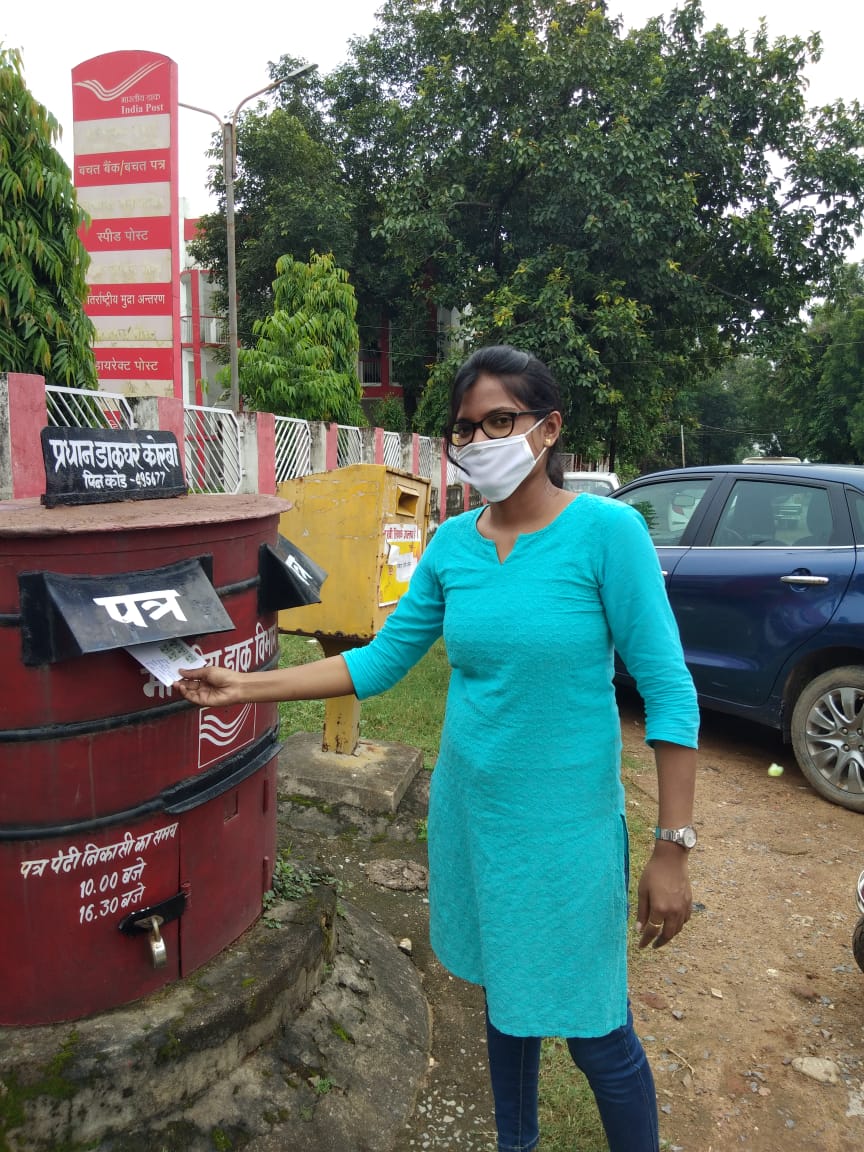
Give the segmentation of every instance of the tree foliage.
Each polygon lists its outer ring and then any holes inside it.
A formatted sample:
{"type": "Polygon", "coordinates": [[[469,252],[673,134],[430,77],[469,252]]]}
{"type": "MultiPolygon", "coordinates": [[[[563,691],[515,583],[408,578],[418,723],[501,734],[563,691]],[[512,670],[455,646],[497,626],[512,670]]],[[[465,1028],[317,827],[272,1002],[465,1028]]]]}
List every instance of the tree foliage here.
{"type": "MultiPolygon", "coordinates": [[[[680,401],[688,464],[734,461],[758,451],[768,455],[793,455],[824,462],[861,464],[864,460],[864,268],[860,265],[846,265],[833,294],[813,307],[808,326],[794,330],[775,358],[748,355],[738,357],[693,387],[680,401]]],[[[662,457],[648,466],[672,462],[662,457]]]]}
{"type": "Polygon", "coordinates": [[[272,315],[253,324],[257,339],[256,348],[239,350],[240,388],[250,407],[302,419],[334,421],[358,425],[365,423],[360,405],[362,391],[357,374],[358,337],[356,323],[356,298],[347,273],[336,265],[333,254],[314,254],[306,264],[286,254],[276,262],[277,277],[273,284],[275,303],[272,315]]]}
{"type": "MultiPolygon", "coordinates": [[[[613,456],[624,438],[629,455],[647,452],[682,387],[745,346],[767,347],[797,318],[812,292],[827,289],[859,223],[864,196],[864,125],[858,105],[806,108],[804,66],[819,55],[819,37],[770,39],[764,25],[750,43],[719,28],[703,31],[703,13],[697,0],[624,36],[601,4],[578,0],[387,0],[373,35],[353,45],[354,79],[373,153],[386,156],[381,237],[430,298],[449,307],[470,307],[474,342],[508,341],[533,351],[552,364],[567,394],[569,436],[574,447],[600,436],[613,456]]],[[[349,103],[351,69],[342,69],[343,105],[349,103]]]]}
{"type": "MultiPolygon", "coordinates": [[[[291,82],[280,106],[268,112],[263,103],[239,116],[236,135],[235,218],[235,247],[238,294],[238,332],[241,344],[252,345],[255,320],[263,319],[273,308],[273,271],[279,258],[287,254],[305,262],[313,251],[332,252],[339,266],[349,266],[353,250],[353,225],[350,199],[344,186],[336,155],[325,139],[321,120],[315,111],[316,78],[303,77],[291,82]]],[[[210,187],[217,197],[220,209],[199,219],[197,237],[190,245],[190,254],[224,286],[227,282],[225,190],[221,135],[215,134],[209,155],[217,162],[210,170],[210,187]]],[[[297,66],[298,61],[283,56],[284,72],[297,66]]],[[[227,308],[225,295],[216,305],[227,308]]],[[[281,66],[271,71],[278,80],[281,66]]]]}
{"type": "Polygon", "coordinates": [[[663,455],[647,463],[647,468],[677,465],[683,462],[689,465],[734,463],[753,455],[785,455],[790,451],[775,393],[777,378],[776,365],[766,357],[742,354],[699,382],[682,397],[680,424],[672,429],[663,455]]]}
{"type": "Polygon", "coordinates": [[[834,294],[814,308],[809,326],[778,366],[777,380],[769,396],[784,445],[796,454],[820,461],[857,464],[864,462],[864,267],[848,264],[834,294]]]}
{"type": "MultiPolygon", "coordinates": [[[[423,431],[439,432],[448,372],[433,369],[442,354],[434,328],[435,308],[458,309],[467,320],[464,345],[504,341],[528,349],[550,363],[565,392],[566,446],[632,462],[660,457],[674,429],[698,412],[698,383],[741,353],[787,364],[786,388],[801,369],[802,311],[815,294],[830,300],[845,253],[860,231],[864,200],[864,118],[857,102],[810,108],[806,102],[806,69],[820,54],[819,36],[770,38],[764,23],[753,37],[706,26],[699,0],[626,33],[599,0],[384,0],[372,35],[352,41],[348,60],[327,77],[286,90],[280,112],[245,116],[239,134],[238,285],[244,332],[270,299],[269,274],[277,250],[305,259],[310,247],[332,249],[358,290],[362,331],[375,331],[381,312],[389,316],[396,377],[406,388],[409,413],[425,387],[416,420],[423,431]]],[[[204,234],[223,245],[224,225],[215,216],[204,234]]],[[[272,75],[286,74],[297,62],[282,56],[272,75]]],[[[198,256],[218,272],[220,259],[198,256]]]]}
{"type": "Polygon", "coordinates": [[[50,383],[71,386],[96,385],[96,370],[91,344],[95,333],[83,307],[87,292],[85,275],[89,259],[77,232],[87,218],[78,205],[69,170],[54,146],[60,135],[59,123],[32,95],[26,86],[20,52],[0,46],[0,371],[39,373],[50,383]]]}

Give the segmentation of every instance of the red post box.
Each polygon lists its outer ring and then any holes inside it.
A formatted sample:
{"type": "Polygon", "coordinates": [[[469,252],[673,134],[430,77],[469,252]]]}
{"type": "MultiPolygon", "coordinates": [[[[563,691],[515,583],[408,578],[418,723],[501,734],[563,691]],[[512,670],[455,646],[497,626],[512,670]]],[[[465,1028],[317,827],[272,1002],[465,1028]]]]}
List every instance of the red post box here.
{"type": "Polygon", "coordinates": [[[35,499],[0,503],[0,916],[6,944],[0,952],[0,1025],[33,1025],[72,1019],[130,1002],[201,966],[234,940],[260,915],[262,893],[270,887],[276,840],[275,783],[278,723],[276,704],[199,711],[147,673],[122,646],[88,650],[67,606],[78,592],[85,615],[94,599],[122,602],[125,590],[138,589],[132,599],[147,615],[185,601],[169,581],[192,572],[190,603],[209,585],[213,632],[190,634],[187,640],[209,661],[245,670],[272,667],[278,662],[277,609],[287,602],[265,584],[278,569],[278,523],[286,502],[270,496],[191,496],[169,500],[44,509],[35,499]],[[163,601],[141,598],[150,572],[163,601]],[[105,581],[107,596],[94,598],[92,580],[105,581]]]}

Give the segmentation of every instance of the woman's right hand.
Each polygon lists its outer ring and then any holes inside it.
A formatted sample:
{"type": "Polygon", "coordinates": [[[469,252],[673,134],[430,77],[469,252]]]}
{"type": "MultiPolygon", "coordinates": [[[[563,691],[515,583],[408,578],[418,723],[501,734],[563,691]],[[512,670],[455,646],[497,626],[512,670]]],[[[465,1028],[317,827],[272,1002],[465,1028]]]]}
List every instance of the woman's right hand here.
{"type": "Polygon", "coordinates": [[[219,666],[208,665],[195,669],[179,669],[182,678],[173,685],[185,699],[201,707],[219,707],[243,702],[246,698],[242,690],[243,674],[219,666]]]}

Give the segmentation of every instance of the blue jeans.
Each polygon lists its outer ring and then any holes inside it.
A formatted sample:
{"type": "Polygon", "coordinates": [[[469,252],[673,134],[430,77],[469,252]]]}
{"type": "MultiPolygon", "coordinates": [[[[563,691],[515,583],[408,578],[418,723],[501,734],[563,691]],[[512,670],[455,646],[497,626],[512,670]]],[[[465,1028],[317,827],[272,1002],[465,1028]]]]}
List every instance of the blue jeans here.
{"type": "MultiPolygon", "coordinates": [[[[658,1115],[653,1077],[643,1048],[633,1028],[632,1014],[628,1006],[627,1024],[600,1038],[568,1038],[567,1043],[573,1061],[584,1074],[594,1094],[611,1152],[659,1152],[658,1115]]],[[[539,1142],[538,1103],[538,1086],[541,1038],[510,1036],[497,1031],[486,1014],[489,1066],[494,1100],[499,1152],[530,1152],[539,1142]]]]}

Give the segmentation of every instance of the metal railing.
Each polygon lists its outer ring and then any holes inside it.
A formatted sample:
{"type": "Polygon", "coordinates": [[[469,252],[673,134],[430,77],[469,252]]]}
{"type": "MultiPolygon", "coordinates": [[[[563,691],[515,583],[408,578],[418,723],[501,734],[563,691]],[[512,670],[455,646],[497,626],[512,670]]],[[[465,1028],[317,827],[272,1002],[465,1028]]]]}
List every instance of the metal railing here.
{"type": "Polygon", "coordinates": [[[418,458],[418,474],[422,477],[431,478],[433,473],[434,459],[434,454],[432,441],[430,437],[418,436],[419,443],[418,458]]]}
{"type": "MultiPolygon", "coordinates": [[[[199,317],[198,334],[198,342],[202,344],[209,344],[220,345],[227,342],[226,327],[226,321],[222,316],[203,315],[199,317]]],[[[180,317],[181,323],[181,344],[186,345],[194,344],[194,317],[190,315],[185,315],[180,317]]]]}
{"type": "Polygon", "coordinates": [[[349,465],[362,463],[362,436],[359,428],[352,426],[337,425],[337,467],[344,467],[349,465]]]}
{"type": "Polygon", "coordinates": [[[307,421],[283,416],[275,416],[275,437],[276,479],[277,483],[293,478],[308,475],[311,471],[311,431],[307,421]]]}
{"type": "Polygon", "coordinates": [[[358,362],[359,373],[359,378],[362,385],[379,385],[382,381],[381,361],[380,356],[365,356],[361,355],[358,362]]]}
{"type": "Polygon", "coordinates": [[[109,392],[52,385],[45,385],[48,426],[105,428],[116,430],[136,428],[135,421],[126,396],[109,392]]]}
{"type": "Polygon", "coordinates": [[[241,490],[243,475],[240,428],[235,414],[231,410],[199,406],[186,405],[184,409],[185,459],[187,484],[192,492],[218,494],[236,494],[241,490]]]}
{"type": "Polygon", "coordinates": [[[462,475],[459,471],[456,464],[448,458],[447,461],[447,467],[446,482],[448,486],[464,483],[464,479],[462,475]]]}
{"type": "MultiPolygon", "coordinates": [[[[184,404],[185,471],[190,492],[235,494],[242,490],[244,475],[240,425],[235,414],[227,409],[184,404]]],[[[137,427],[132,408],[127,397],[120,393],[46,385],[47,420],[50,426],[133,429],[137,427]]],[[[312,433],[308,421],[276,415],[276,482],[309,474],[311,470],[312,433]]],[[[356,426],[337,425],[337,468],[362,463],[362,431],[356,426]]],[[[383,434],[383,462],[387,467],[403,469],[402,440],[399,433],[385,430],[383,434]]],[[[418,475],[431,479],[436,463],[433,439],[419,436],[418,475]]],[[[447,462],[447,484],[459,483],[454,466],[447,462]]]]}
{"type": "Polygon", "coordinates": [[[383,462],[386,466],[398,469],[402,469],[402,456],[401,435],[397,432],[384,430],[383,435],[383,462]]]}

